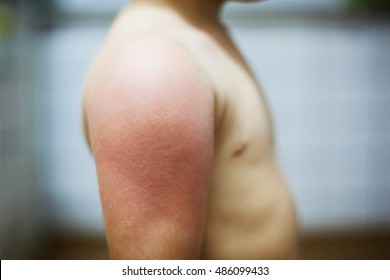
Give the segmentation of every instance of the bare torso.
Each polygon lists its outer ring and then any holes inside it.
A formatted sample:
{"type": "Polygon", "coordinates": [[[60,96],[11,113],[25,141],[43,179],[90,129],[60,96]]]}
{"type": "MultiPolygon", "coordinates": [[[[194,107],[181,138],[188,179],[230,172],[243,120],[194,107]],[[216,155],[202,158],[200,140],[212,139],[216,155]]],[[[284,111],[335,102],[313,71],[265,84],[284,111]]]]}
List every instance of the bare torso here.
{"type": "Polygon", "coordinates": [[[106,48],[114,48],[119,44],[131,43],[131,36],[126,38],[123,34],[157,33],[177,42],[198,65],[210,82],[214,90],[215,98],[215,129],[214,162],[208,200],[206,224],[201,258],[210,259],[266,259],[295,258],[297,251],[297,231],[294,207],[285,181],[275,158],[272,126],[268,109],[261,91],[241,56],[232,43],[223,28],[212,30],[201,26],[195,27],[168,12],[142,7],[123,11],[116,21],[110,33],[106,48]]]}

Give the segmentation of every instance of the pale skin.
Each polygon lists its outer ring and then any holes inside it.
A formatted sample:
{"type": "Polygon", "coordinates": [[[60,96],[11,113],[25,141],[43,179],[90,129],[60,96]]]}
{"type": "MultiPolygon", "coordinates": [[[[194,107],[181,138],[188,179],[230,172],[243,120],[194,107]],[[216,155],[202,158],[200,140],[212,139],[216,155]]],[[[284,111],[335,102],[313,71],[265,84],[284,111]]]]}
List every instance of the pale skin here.
{"type": "Polygon", "coordinates": [[[297,230],[294,206],[287,186],[275,156],[272,124],[262,91],[225,29],[217,19],[224,0],[136,0],[129,3],[118,16],[111,29],[105,43],[93,64],[86,80],[84,94],[84,121],[86,137],[95,159],[108,244],[112,258],[117,259],[291,259],[297,257],[297,230]]]}

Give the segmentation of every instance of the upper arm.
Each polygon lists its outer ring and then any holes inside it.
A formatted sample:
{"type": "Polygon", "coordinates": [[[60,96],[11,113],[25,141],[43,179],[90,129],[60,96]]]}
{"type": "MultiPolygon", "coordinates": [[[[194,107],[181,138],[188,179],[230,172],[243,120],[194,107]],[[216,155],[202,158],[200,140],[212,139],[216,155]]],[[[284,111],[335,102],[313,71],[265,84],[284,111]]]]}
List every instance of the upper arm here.
{"type": "Polygon", "coordinates": [[[111,253],[115,258],[194,258],[199,257],[206,211],[208,184],[212,166],[214,141],[213,114],[213,99],[212,92],[193,62],[175,45],[141,42],[123,52],[121,59],[112,61],[110,72],[101,71],[109,75],[102,78],[95,88],[91,87],[86,100],[86,112],[92,149],[95,159],[106,227],[111,253]]]}

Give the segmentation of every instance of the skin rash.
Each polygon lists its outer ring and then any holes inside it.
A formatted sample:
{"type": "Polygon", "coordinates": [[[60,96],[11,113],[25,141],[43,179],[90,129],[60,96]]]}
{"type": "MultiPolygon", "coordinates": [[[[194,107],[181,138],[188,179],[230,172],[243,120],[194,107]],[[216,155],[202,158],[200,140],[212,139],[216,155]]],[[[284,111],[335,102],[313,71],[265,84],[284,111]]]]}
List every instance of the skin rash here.
{"type": "Polygon", "coordinates": [[[99,92],[92,102],[86,104],[91,144],[97,166],[97,171],[109,240],[114,239],[115,243],[110,245],[113,254],[120,257],[122,249],[116,250],[115,242],[127,247],[136,259],[137,255],[147,258],[160,257],[173,246],[181,249],[180,256],[191,258],[199,258],[206,211],[207,191],[213,157],[213,96],[207,84],[193,78],[200,75],[187,59],[180,57],[180,51],[174,45],[157,41],[152,44],[143,40],[124,51],[126,57],[120,60],[116,69],[126,69],[126,76],[117,73],[111,77],[104,77],[105,84],[91,85],[91,93],[99,92]],[[136,61],[147,52],[147,59],[143,59],[142,67],[130,68],[123,65],[137,65],[136,61]]]}

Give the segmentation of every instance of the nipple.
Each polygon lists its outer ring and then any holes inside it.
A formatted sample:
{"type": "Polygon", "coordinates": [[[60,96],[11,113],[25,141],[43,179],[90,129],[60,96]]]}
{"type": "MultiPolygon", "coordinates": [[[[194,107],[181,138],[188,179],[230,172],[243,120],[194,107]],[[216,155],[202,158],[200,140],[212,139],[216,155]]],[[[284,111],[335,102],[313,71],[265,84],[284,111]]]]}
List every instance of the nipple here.
{"type": "Polygon", "coordinates": [[[233,156],[236,157],[241,155],[245,150],[247,146],[247,144],[243,142],[239,142],[241,143],[237,143],[233,151],[233,156]]]}

